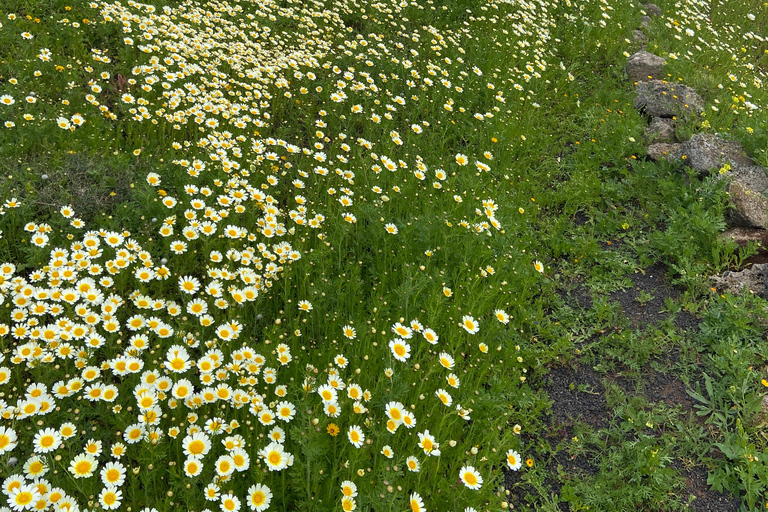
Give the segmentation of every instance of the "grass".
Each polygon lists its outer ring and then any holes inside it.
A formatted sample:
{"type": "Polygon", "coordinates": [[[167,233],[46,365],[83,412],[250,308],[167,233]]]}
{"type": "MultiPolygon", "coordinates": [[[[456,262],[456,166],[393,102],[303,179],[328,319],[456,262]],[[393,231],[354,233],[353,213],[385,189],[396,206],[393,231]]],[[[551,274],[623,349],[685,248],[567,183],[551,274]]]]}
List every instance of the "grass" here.
{"type": "MultiPolygon", "coordinates": [[[[687,475],[696,467],[708,473],[703,500],[721,493],[748,511],[767,504],[763,399],[766,385],[765,299],[721,294],[709,286],[708,276],[747,265],[756,248],[720,241],[728,204],[725,183],[675,164],[650,162],[642,139],[646,122],[633,108],[633,89],[622,73],[643,8],[604,0],[516,2],[213,2],[127,3],[15,0],[4,3],[0,31],[0,231],[0,312],[0,467],[8,508],[70,510],[375,510],[685,510],[699,506],[687,475]],[[650,383],[664,381],[678,394],[661,401],[650,383]]],[[[712,132],[741,142],[757,162],[767,166],[765,6],[761,3],[685,1],[659,3],[663,14],[650,21],[648,50],[666,58],[668,79],[696,88],[707,104],[702,118],[679,121],[678,135],[712,132]]]]}

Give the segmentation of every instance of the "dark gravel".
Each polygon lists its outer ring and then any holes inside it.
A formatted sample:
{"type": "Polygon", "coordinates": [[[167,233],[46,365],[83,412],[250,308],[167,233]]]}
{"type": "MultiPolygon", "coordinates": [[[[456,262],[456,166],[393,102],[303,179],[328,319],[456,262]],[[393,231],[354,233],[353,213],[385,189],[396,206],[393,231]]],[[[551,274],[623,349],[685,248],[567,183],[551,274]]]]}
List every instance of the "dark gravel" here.
{"type": "Polygon", "coordinates": [[[696,497],[692,504],[692,508],[697,512],[737,512],[741,510],[741,500],[709,489],[707,482],[707,472],[705,468],[698,466],[682,472],[686,479],[686,490],[688,494],[696,497]]]}
{"type": "Polygon", "coordinates": [[[610,293],[609,298],[613,301],[618,301],[621,306],[622,311],[634,326],[641,328],[645,326],[655,324],[667,318],[668,313],[664,311],[666,298],[676,299],[681,294],[678,290],[668,285],[665,280],[666,269],[663,265],[657,264],[630,276],[634,286],[628,289],[610,293]],[[643,303],[637,300],[642,292],[650,295],[654,298],[643,303]]]}
{"type": "Polygon", "coordinates": [[[575,368],[565,367],[554,368],[547,376],[545,389],[550,399],[554,401],[552,408],[552,425],[572,424],[574,420],[581,420],[595,428],[604,428],[608,426],[607,420],[609,412],[606,405],[605,390],[599,375],[592,368],[581,366],[575,368]],[[584,386],[587,391],[579,391],[579,386],[584,386]]]}

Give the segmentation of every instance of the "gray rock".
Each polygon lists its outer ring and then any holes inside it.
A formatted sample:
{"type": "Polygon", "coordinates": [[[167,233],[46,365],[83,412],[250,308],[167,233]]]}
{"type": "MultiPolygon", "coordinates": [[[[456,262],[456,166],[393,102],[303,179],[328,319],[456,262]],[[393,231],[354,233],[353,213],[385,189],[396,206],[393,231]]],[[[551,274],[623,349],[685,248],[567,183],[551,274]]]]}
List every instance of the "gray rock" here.
{"type": "Polygon", "coordinates": [[[663,76],[663,68],[665,64],[665,59],[643,50],[641,50],[631,55],[628,59],[625,70],[630,79],[634,82],[640,82],[649,80],[652,78],[659,78],[663,76]]]}
{"type": "Polygon", "coordinates": [[[759,166],[740,166],[733,170],[722,174],[718,174],[718,179],[725,179],[737,183],[747,189],[756,193],[761,194],[768,189],[768,177],[765,169],[759,166]]]}
{"type": "Polygon", "coordinates": [[[768,275],[768,264],[756,264],[749,268],[738,272],[725,271],[722,275],[710,277],[712,281],[719,290],[728,292],[734,294],[741,294],[745,287],[750,293],[754,293],[764,297],[766,296],[766,278],[768,275]]]}
{"type": "Polygon", "coordinates": [[[647,156],[652,160],[656,162],[672,160],[672,156],[679,148],[682,144],[669,143],[655,143],[649,145],[647,149],[647,156]]]}
{"type": "Polygon", "coordinates": [[[651,18],[648,16],[641,16],[640,21],[640,26],[643,28],[647,28],[651,21],[651,18]]]}
{"type": "Polygon", "coordinates": [[[661,10],[656,4],[652,3],[648,3],[643,6],[649,16],[660,16],[661,14],[661,10]]]}
{"type": "Polygon", "coordinates": [[[649,125],[646,129],[644,135],[646,141],[651,142],[674,142],[675,138],[674,122],[670,119],[654,117],[649,125]]]}
{"type": "MultiPolygon", "coordinates": [[[[764,168],[757,166],[744,166],[725,173],[718,175],[718,179],[729,179],[729,201],[731,208],[726,213],[726,218],[730,225],[746,228],[761,228],[762,233],[768,233],[764,230],[768,225],[768,199],[762,194],[768,187],[768,178],[764,168]]],[[[752,239],[757,239],[755,234],[751,232],[752,239]]],[[[733,239],[739,243],[734,235],[733,239]]],[[[737,232],[736,235],[744,235],[737,232]]]]}
{"type": "Polygon", "coordinates": [[[752,191],[735,182],[731,182],[728,187],[729,201],[732,207],[726,213],[726,220],[730,225],[734,226],[758,228],[764,229],[768,228],[768,199],[763,196],[758,192],[752,191]]]}
{"type": "Polygon", "coordinates": [[[634,104],[637,110],[651,118],[655,117],[668,118],[678,117],[683,118],[693,113],[697,115],[703,113],[704,101],[693,89],[683,85],[669,83],[659,80],[652,80],[647,82],[639,82],[636,86],[636,96],[634,104]]]}
{"type": "Polygon", "coordinates": [[[642,31],[638,30],[634,30],[633,33],[633,40],[636,44],[645,45],[647,42],[647,37],[642,31]]]}
{"type": "MultiPolygon", "coordinates": [[[[714,168],[721,168],[725,163],[729,163],[734,170],[743,167],[754,166],[753,162],[745,152],[741,144],[735,141],[728,141],[721,138],[716,134],[695,134],[678,149],[673,155],[673,159],[683,159],[685,165],[702,173],[706,172],[714,168]]],[[[763,192],[760,189],[757,193],[763,192]]]]}

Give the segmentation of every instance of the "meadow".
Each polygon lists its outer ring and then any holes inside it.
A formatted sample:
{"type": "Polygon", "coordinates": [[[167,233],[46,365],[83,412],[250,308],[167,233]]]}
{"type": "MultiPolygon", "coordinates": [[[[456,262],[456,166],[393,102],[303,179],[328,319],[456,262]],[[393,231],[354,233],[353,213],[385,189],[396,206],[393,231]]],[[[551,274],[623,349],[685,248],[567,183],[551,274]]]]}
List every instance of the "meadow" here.
{"type": "MultiPolygon", "coordinates": [[[[727,510],[705,507],[718,498],[736,511],[768,508],[766,299],[757,295],[720,293],[707,277],[746,266],[759,248],[720,240],[729,203],[724,180],[646,158],[645,120],[633,107],[633,87],[623,72],[644,7],[614,0],[384,0],[159,0],[155,3],[66,0],[4,0],[0,16],[0,511],[254,511],[727,510]],[[641,279],[656,273],[657,288],[642,288],[641,279]],[[680,391],[669,401],[659,379],[680,391]]],[[[647,50],[666,59],[667,80],[693,86],[706,101],[704,114],[677,121],[678,138],[709,132],[740,142],[758,164],[768,168],[768,41],[768,4],[755,0],[664,0],[646,26],[647,50]]]]}

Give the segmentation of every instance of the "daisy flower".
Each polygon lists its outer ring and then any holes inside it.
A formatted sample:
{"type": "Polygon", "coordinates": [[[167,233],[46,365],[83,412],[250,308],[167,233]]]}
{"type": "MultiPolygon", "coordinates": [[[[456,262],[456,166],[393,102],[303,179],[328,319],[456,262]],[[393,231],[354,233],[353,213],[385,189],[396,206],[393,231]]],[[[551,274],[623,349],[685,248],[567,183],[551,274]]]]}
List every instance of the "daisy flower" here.
{"type": "Polygon", "coordinates": [[[335,418],[339,416],[341,412],[341,408],[338,403],[339,402],[328,402],[324,403],[324,412],[328,417],[335,418]]]}
{"type": "Polygon", "coordinates": [[[281,420],[286,422],[290,422],[295,416],[296,409],[294,405],[290,403],[285,401],[280,401],[276,406],[277,414],[277,418],[281,420]]]}
{"type": "Polygon", "coordinates": [[[170,248],[173,253],[178,255],[183,254],[185,251],[186,253],[187,245],[186,243],[182,241],[177,240],[172,242],[170,248]]]}
{"type": "Polygon", "coordinates": [[[111,453],[112,457],[116,459],[120,459],[125,453],[126,448],[124,444],[119,442],[116,443],[111,446],[111,453]]]}
{"type": "MultiPolygon", "coordinates": [[[[61,434],[64,439],[68,439],[74,436],[77,432],[77,427],[72,423],[68,422],[62,424],[59,429],[59,433],[61,434]]],[[[0,427],[0,448],[2,448],[2,431],[3,427],[0,427]]],[[[71,388],[71,384],[69,387],[71,388]]]]}
{"type": "Polygon", "coordinates": [[[479,330],[479,324],[472,316],[468,315],[463,315],[461,326],[470,334],[476,334],[479,330]]]}
{"type": "Polygon", "coordinates": [[[414,415],[409,411],[404,411],[403,414],[402,423],[407,429],[414,428],[416,425],[416,419],[414,415]]]}
{"type": "Polygon", "coordinates": [[[250,509],[256,512],[261,512],[268,509],[272,498],[272,491],[265,485],[258,484],[251,486],[248,490],[248,505],[250,509]]]}
{"type": "Polygon", "coordinates": [[[272,442],[259,452],[267,465],[267,467],[270,471],[280,471],[288,466],[289,454],[284,451],[283,445],[275,442],[272,442]]]}
{"type": "Polygon", "coordinates": [[[520,469],[522,465],[522,461],[519,453],[514,450],[510,449],[506,455],[506,461],[508,466],[510,470],[516,471],[520,469]]]}
{"type": "Polygon", "coordinates": [[[357,486],[352,481],[346,480],[341,482],[341,491],[344,496],[352,498],[358,496],[357,490],[357,486]]]}
{"type": "Polygon", "coordinates": [[[42,497],[38,490],[37,486],[32,484],[23,484],[13,488],[8,494],[8,504],[12,507],[14,511],[19,511],[31,509],[37,501],[39,501],[42,497]]]}
{"type": "Polygon", "coordinates": [[[392,449],[389,445],[385,445],[381,450],[381,454],[390,459],[392,459],[394,455],[394,453],[392,449]]]}
{"type": "Polygon", "coordinates": [[[424,503],[422,499],[418,493],[412,493],[410,496],[410,507],[412,512],[426,512],[426,507],[425,509],[424,503]]]}
{"type": "Polygon", "coordinates": [[[544,271],[544,267],[543,263],[537,260],[533,262],[533,264],[536,271],[540,272],[538,273],[543,273],[544,271]]]}
{"type": "MultiPolygon", "coordinates": [[[[247,470],[250,465],[250,457],[244,449],[240,448],[235,448],[230,453],[236,470],[240,472],[247,470]]],[[[270,437],[276,441],[283,440],[284,432],[276,426],[276,430],[274,429],[270,433],[270,437]]]]}
{"type": "Polygon", "coordinates": [[[429,430],[426,430],[422,433],[418,433],[419,441],[418,446],[423,449],[425,454],[430,455],[440,455],[439,447],[439,443],[435,443],[435,438],[429,432],[429,430]]]}
{"type": "Polygon", "coordinates": [[[33,442],[33,449],[35,453],[47,453],[56,450],[61,445],[62,441],[61,434],[52,428],[47,428],[38,432],[35,436],[33,442]]]}
{"type": "Polygon", "coordinates": [[[385,407],[385,411],[388,417],[398,423],[401,423],[403,419],[403,415],[405,410],[405,406],[401,403],[392,401],[388,403],[385,407]]]}
{"type": "Polygon", "coordinates": [[[275,423],[275,416],[273,412],[268,408],[262,408],[258,415],[258,421],[263,425],[267,426],[271,425],[275,423]]]}
{"type": "Polygon", "coordinates": [[[453,403],[451,395],[445,390],[441,388],[441,389],[436,390],[435,394],[440,400],[444,405],[449,406],[453,403]]]}
{"type": "Polygon", "coordinates": [[[183,439],[182,444],[184,454],[189,457],[201,457],[207,454],[211,447],[210,438],[205,434],[201,432],[198,432],[191,435],[188,435],[183,439]]]}
{"type": "Polygon", "coordinates": [[[504,310],[500,309],[495,309],[494,314],[498,321],[504,324],[508,324],[510,318],[509,316],[504,310]]]}
{"type": "Polygon", "coordinates": [[[99,457],[102,452],[102,442],[97,440],[89,439],[86,444],[84,448],[85,452],[95,457],[99,457]]]}
{"type": "Polygon", "coordinates": [[[179,287],[182,292],[192,295],[196,293],[200,288],[201,285],[198,279],[190,276],[184,276],[179,279],[179,287]]]}
{"type": "Polygon", "coordinates": [[[444,367],[448,369],[452,369],[454,366],[455,362],[452,356],[445,352],[443,352],[439,354],[439,358],[440,364],[444,367]]]}
{"type": "Polygon", "coordinates": [[[192,478],[198,476],[202,472],[203,468],[202,458],[196,457],[190,457],[185,460],[183,465],[185,474],[188,478],[192,478]]]}
{"type": "Polygon", "coordinates": [[[418,459],[414,456],[409,456],[406,460],[406,466],[409,471],[414,472],[419,472],[420,470],[420,465],[418,459]]]}
{"type": "Polygon", "coordinates": [[[105,486],[111,485],[113,486],[120,487],[125,481],[126,468],[120,462],[108,462],[102,469],[100,473],[101,479],[105,486]]]}
{"type": "Polygon", "coordinates": [[[81,478],[90,478],[97,467],[97,461],[91,454],[79,454],[70,462],[69,470],[76,479],[81,478]]]}
{"type": "Polygon", "coordinates": [[[231,456],[227,455],[222,455],[217,458],[215,464],[215,468],[216,474],[220,477],[225,477],[231,475],[235,471],[234,460],[231,456]]]}
{"type": "Polygon", "coordinates": [[[472,466],[463,466],[460,470],[459,475],[460,479],[464,484],[468,488],[472,490],[479,490],[483,483],[483,479],[479,472],[472,466]]]}
{"type": "Polygon", "coordinates": [[[395,235],[398,233],[398,229],[396,225],[392,223],[389,223],[385,225],[385,229],[387,233],[395,235]]]}
{"type": "Polygon", "coordinates": [[[357,425],[349,426],[348,434],[348,438],[351,444],[353,444],[356,448],[360,448],[363,444],[365,440],[365,436],[361,428],[357,425]]]}
{"type": "Polygon", "coordinates": [[[408,327],[403,325],[399,321],[393,325],[392,330],[395,333],[400,337],[404,339],[410,339],[412,336],[412,329],[408,327]]]}
{"type": "Polygon", "coordinates": [[[70,218],[74,215],[74,211],[72,207],[68,205],[64,206],[62,206],[60,210],[61,215],[65,218],[70,218]]]}
{"type": "Polygon", "coordinates": [[[406,362],[410,355],[410,345],[403,340],[399,339],[394,339],[389,342],[389,347],[395,359],[401,362],[406,362]]]}
{"type": "Polygon", "coordinates": [[[204,496],[207,501],[217,501],[219,497],[219,488],[217,484],[213,483],[207,485],[204,489],[204,496]]]}
{"type": "Polygon", "coordinates": [[[110,485],[103,488],[99,496],[99,500],[102,507],[108,510],[116,509],[120,507],[122,498],[122,491],[118,490],[115,486],[110,485]]]}
{"type": "Polygon", "coordinates": [[[223,512],[238,512],[241,507],[241,503],[239,499],[232,494],[223,494],[220,499],[220,507],[223,512]]]}
{"type": "Polygon", "coordinates": [[[307,312],[312,310],[313,308],[312,304],[308,301],[307,300],[303,300],[298,303],[298,307],[300,311],[304,311],[307,312]]]}
{"type": "Polygon", "coordinates": [[[46,464],[40,456],[36,455],[28,459],[23,468],[25,477],[30,480],[43,476],[47,473],[49,469],[46,464]]]}
{"type": "Polygon", "coordinates": [[[349,339],[355,339],[356,337],[356,330],[352,327],[348,325],[344,325],[342,329],[344,336],[349,339]]]}
{"type": "Polygon", "coordinates": [[[342,510],[345,512],[350,512],[355,510],[356,508],[356,503],[354,499],[350,497],[346,496],[343,496],[341,500],[342,510]]]}
{"type": "Polygon", "coordinates": [[[431,344],[437,344],[439,337],[435,332],[435,331],[429,328],[426,328],[423,333],[423,337],[431,344]]]}
{"type": "Polygon", "coordinates": [[[337,391],[331,386],[326,384],[318,387],[317,392],[320,396],[324,403],[333,403],[337,401],[337,391]]]}

